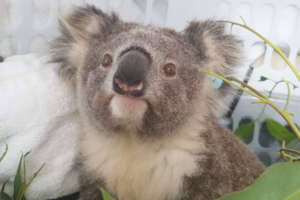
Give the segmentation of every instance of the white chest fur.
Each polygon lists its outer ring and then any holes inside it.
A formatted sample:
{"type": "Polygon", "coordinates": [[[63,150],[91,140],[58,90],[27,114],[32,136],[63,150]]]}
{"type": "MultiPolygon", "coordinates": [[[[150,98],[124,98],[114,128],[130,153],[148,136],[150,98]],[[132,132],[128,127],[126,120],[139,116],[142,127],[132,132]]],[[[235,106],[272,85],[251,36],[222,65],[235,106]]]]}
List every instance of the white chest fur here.
{"type": "Polygon", "coordinates": [[[153,142],[149,142],[141,141],[133,137],[127,136],[107,137],[94,131],[88,131],[85,139],[82,143],[82,152],[86,160],[85,166],[90,172],[103,179],[108,189],[116,194],[120,200],[163,200],[176,199],[177,196],[180,195],[184,176],[193,174],[198,166],[199,157],[197,156],[199,152],[205,151],[204,145],[198,136],[199,130],[197,131],[191,126],[183,132],[176,134],[176,137],[170,137],[153,142]]]}

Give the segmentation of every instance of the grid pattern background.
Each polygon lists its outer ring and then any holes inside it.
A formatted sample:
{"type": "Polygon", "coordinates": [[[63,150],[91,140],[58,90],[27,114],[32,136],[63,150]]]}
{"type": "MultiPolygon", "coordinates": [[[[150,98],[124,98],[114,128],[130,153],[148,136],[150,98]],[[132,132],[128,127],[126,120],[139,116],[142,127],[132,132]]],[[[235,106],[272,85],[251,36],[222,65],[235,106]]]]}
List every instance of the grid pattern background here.
{"type": "MultiPolygon", "coordinates": [[[[289,0],[285,1],[277,0],[214,0],[208,1],[200,0],[179,1],[161,0],[43,0],[2,0],[0,7],[0,55],[5,57],[17,54],[25,54],[31,52],[46,53],[49,45],[49,41],[58,34],[57,25],[57,15],[66,12],[74,5],[81,5],[85,3],[93,4],[108,12],[113,11],[117,12],[122,18],[126,20],[175,28],[177,30],[182,30],[188,21],[195,19],[204,19],[208,18],[232,20],[241,22],[240,16],[242,16],[249,26],[251,26],[263,34],[281,48],[300,71],[300,41],[298,37],[300,33],[300,18],[299,14],[300,2],[295,0],[289,0]]],[[[238,73],[241,80],[250,65],[256,68],[249,84],[262,91],[270,89],[273,85],[269,82],[261,83],[257,81],[262,74],[275,80],[286,79],[296,83],[296,79],[287,66],[281,61],[279,57],[271,48],[267,46],[258,38],[252,34],[235,26],[232,31],[244,40],[246,56],[245,62],[245,66],[241,67],[238,73]]],[[[265,133],[263,122],[267,116],[271,116],[277,120],[281,121],[280,117],[270,109],[266,109],[266,114],[256,121],[255,128],[255,133],[252,139],[248,141],[248,145],[268,164],[278,159],[278,155],[273,152],[280,147],[279,143],[265,133]]],[[[233,116],[233,127],[236,128],[242,118],[246,117],[256,119],[260,112],[262,107],[255,105],[251,105],[252,97],[244,96],[240,102],[233,116]]],[[[290,111],[300,115],[300,89],[296,89],[292,98],[290,106],[290,111]]],[[[286,89],[284,85],[279,87],[275,91],[274,99],[279,105],[283,106],[285,98],[286,89]]],[[[294,121],[300,124],[300,116],[294,121]]]]}

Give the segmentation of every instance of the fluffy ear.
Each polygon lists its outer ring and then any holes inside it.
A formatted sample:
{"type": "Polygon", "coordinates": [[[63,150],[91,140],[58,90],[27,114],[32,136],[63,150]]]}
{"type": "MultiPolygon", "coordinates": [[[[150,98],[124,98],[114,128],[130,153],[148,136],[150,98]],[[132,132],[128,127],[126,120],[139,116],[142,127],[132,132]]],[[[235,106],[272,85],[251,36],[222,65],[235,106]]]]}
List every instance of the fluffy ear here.
{"type": "Polygon", "coordinates": [[[224,31],[224,23],[218,22],[211,20],[207,20],[205,21],[195,21],[191,22],[189,26],[184,30],[184,35],[189,43],[190,43],[197,49],[200,59],[203,60],[206,66],[215,72],[226,76],[226,75],[230,74],[233,68],[241,63],[242,53],[242,42],[230,34],[226,34],[224,31]]]}
{"type": "Polygon", "coordinates": [[[110,15],[106,14],[93,6],[88,5],[84,7],[75,7],[70,14],[59,18],[59,23],[61,32],[61,36],[56,39],[52,44],[52,62],[56,62],[61,63],[60,74],[64,77],[71,79],[73,78],[76,72],[77,68],[83,60],[88,48],[88,45],[91,39],[96,38],[100,40],[105,38],[111,32],[112,28],[119,20],[117,16],[114,13],[110,15]]]}

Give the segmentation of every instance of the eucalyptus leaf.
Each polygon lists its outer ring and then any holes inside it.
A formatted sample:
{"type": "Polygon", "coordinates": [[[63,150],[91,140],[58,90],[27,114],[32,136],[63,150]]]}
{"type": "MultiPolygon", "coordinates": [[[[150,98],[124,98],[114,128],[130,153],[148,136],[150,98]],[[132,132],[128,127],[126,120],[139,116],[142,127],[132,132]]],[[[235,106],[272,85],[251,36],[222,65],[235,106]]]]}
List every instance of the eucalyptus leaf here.
{"type": "Polygon", "coordinates": [[[298,139],[297,138],[293,140],[286,145],[286,148],[295,150],[300,151],[300,143],[298,139]]]}
{"type": "Polygon", "coordinates": [[[261,177],[256,180],[253,184],[241,191],[232,193],[219,198],[219,200],[300,200],[300,177],[300,162],[288,162],[286,163],[280,163],[274,164],[268,168],[266,170],[261,177]]]}
{"type": "Polygon", "coordinates": [[[100,188],[100,192],[101,190],[103,200],[115,200],[111,195],[102,188],[100,188]]]}
{"type": "MultiPolygon", "coordinates": [[[[42,165],[32,176],[29,180],[28,183],[23,182],[21,191],[19,193],[16,199],[17,200],[26,200],[24,195],[28,188],[36,177],[42,170],[44,168],[45,164],[42,164],[42,165]]],[[[25,160],[24,161],[25,163],[25,160]]]]}
{"type": "Polygon", "coordinates": [[[245,141],[253,135],[254,131],[254,129],[255,125],[253,121],[250,122],[245,124],[240,125],[234,133],[237,136],[243,141],[245,142],[245,141]]]}
{"type": "Polygon", "coordinates": [[[290,195],[286,198],[283,200],[299,200],[300,198],[300,189],[296,191],[290,195]]]}
{"type": "Polygon", "coordinates": [[[12,198],[4,192],[5,187],[6,183],[4,183],[1,189],[0,196],[0,200],[26,200],[25,195],[25,193],[32,182],[44,167],[45,165],[46,164],[42,164],[42,165],[30,178],[27,184],[26,180],[25,182],[26,172],[26,165],[25,163],[26,157],[29,153],[29,152],[25,154],[22,154],[21,156],[18,165],[16,173],[13,184],[14,184],[13,198],[12,196],[12,198]]]}
{"type": "Polygon", "coordinates": [[[17,197],[20,192],[22,188],[23,183],[22,176],[22,165],[24,157],[23,154],[22,154],[20,158],[16,174],[14,180],[14,191],[13,198],[14,200],[18,198],[17,197]]]}
{"type": "Polygon", "coordinates": [[[9,181],[7,181],[2,184],[1,192],[0,193],[3,193],[5,189],[5,187],[8,182],[9,181]]]}
{"type": "Polygon", "coordinates": [[[6,143],[6,146],[4,152],[1,156],[0,159],[0,163],[2,161],[7,153],[8,149],[8,145],[6,143]]]}
{"type": "Polygon", "coordinates": [[[267,128],[269,132],[276,140],[281,141],[285,140],[287,144],[288,143],[295,139],[296,137],[295,135],[290,132],[290,131],[278,122],[272,119],[268,118],[266,121],[267,128]]]}
{"type": "Polygon", "coordinates": [[[268,80],[268,78],[264,76],[261,76],[259,81],[263,82],[264,81],[268,80]]]}
{"type": "Polygon", "coordinates": [[[4,192],[5,188],[6,185],[8,181],[7,181],[3,183],[2,186],[0,193],[0,200],[12,200],[10,196],[6,193],[4,192]]]}

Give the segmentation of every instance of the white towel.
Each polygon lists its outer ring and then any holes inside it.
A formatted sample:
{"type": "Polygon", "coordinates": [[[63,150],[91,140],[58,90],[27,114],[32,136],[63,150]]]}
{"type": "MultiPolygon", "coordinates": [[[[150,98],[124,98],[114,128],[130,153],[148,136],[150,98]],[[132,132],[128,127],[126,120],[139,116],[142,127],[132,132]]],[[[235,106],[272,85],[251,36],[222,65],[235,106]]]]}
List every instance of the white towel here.
{"type": "Polygon", "coordinates": [[[8,146],[8,152],[4,159],[0,164],[0,184],[7,180],[10,180],[7,190],[12,186],[12,182],[17,169],[18,162],[22,153],[30,152],[26,160],[27,176],[29,177],[45,162],[45,167],[33,182],[26,193],[26,197],[31,200],[40,200],[59,197],[65,195],[78,191],[78,176],[77,172],[73,167],[75,162],[77,143],[80,132],[79,120],[73,91],[69,88],[67,84],[58,77],[55,71],[57,67],[56,65],[47,63],[47,57],[34,54],[15,56],[8,58],[2,63],[0,63],[0,156],[3,151],[6,143],[8,146]]]}

